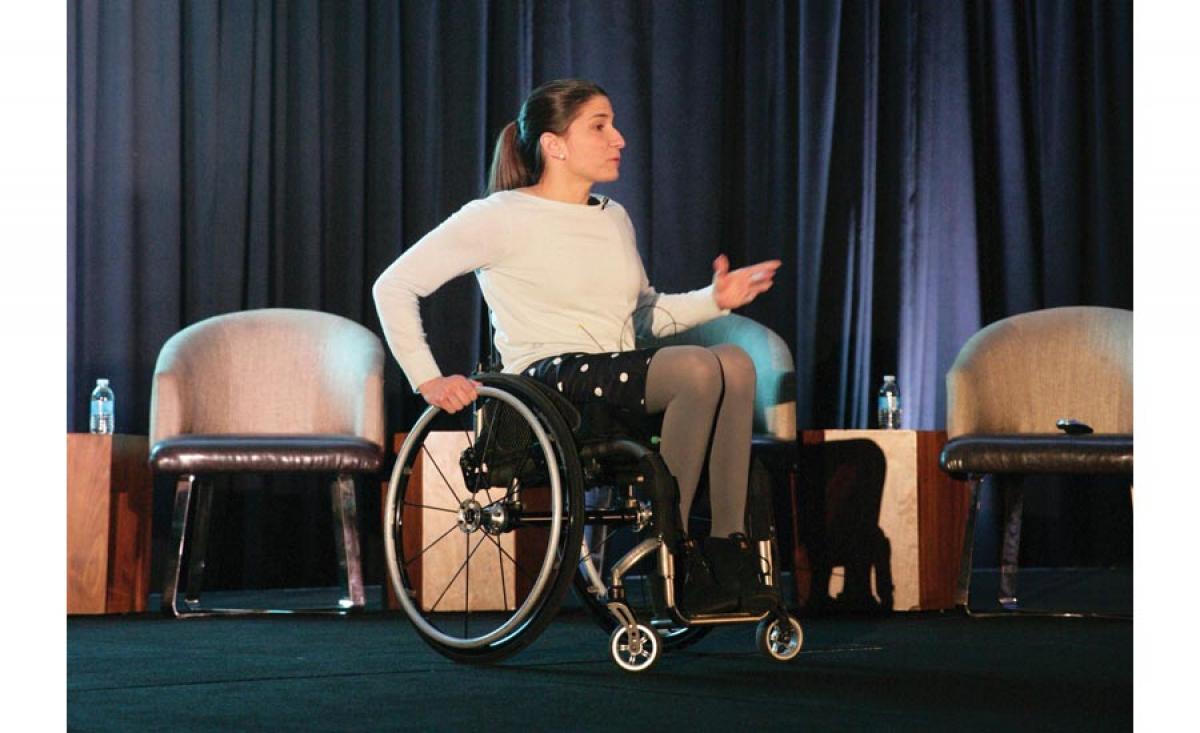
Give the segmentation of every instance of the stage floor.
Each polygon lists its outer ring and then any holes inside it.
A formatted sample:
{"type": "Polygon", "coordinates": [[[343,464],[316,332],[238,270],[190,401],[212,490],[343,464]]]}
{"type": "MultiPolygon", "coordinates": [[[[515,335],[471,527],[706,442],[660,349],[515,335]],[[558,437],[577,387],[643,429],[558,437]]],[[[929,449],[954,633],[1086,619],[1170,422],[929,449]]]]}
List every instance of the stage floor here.
{"type": "MultiPolygon", "coordinates": [[[[1133,624],[1128,621],[1029,618],[970,619],[953,612],[805,618],[805,647],[789,665],[768,660],[755,652],[752,626],[719,628],[693,647],[666,655],[651,672],[638,675],[623,674],[607,658],[607,638],[581,610],[567,608],[534,645],[497,667],[472,667],[454,664],[425,647],[401,614],[376,611],[349,617],[214,618],[176,621],[153,614],[68,618],[68,726],[73,730],[183,729],[188,730],[740,730],[851,730],[861,728],[896,730],[1129,730],[1133,725],[1133,624]]],[[[1077,597],[1127,579],[1128,573],[1030,575],[1030,585],[1077,597]]]]}

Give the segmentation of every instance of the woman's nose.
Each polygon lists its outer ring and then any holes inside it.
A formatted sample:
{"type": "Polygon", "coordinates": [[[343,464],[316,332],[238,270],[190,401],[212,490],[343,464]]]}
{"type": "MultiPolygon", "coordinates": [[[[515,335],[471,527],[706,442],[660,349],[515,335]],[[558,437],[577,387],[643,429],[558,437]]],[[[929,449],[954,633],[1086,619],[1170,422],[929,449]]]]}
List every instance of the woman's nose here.
{"type": "Polygon", "coordinates": [[[612,128],[614,133],[615,137],[611,142],[613,146],[619,149],[625,147],[625,142],[623,137],[620,133],[616,128],[612,128]]]}

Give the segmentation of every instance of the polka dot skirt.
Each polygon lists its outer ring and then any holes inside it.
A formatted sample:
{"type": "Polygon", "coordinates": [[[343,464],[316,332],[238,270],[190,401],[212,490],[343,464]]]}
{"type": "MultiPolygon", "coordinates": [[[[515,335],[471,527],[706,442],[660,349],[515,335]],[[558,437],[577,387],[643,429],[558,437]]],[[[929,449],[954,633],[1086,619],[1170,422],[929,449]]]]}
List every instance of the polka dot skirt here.
{"type": "Polygon", "coordinates": [[[657,348],[592,354],[571,353],[539,360],[525,369],[524,374],[535,378],[560,392],[571,402],[581,405],[591,402],[602,402],[639,414],[645,414],[645,385],[648,368],[657,348]]]}

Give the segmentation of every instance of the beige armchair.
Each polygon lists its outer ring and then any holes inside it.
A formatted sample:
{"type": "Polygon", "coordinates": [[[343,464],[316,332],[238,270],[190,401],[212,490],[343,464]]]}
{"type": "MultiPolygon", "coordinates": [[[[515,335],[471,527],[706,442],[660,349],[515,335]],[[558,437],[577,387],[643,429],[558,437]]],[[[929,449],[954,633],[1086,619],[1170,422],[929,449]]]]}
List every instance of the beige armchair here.
{"type": "Polygon", "coordinates": [[[943,469],[959,478],[967,478],[972,492],[958,587],[958,606],[968,609],[974,526],[980,482],[985,476],[994,476],[1005,497],[1005,535],[1002,549],[1000,603],[1005,609],[1017,610],[1016,578],[1022,511],[1022,476],[1030,474],[1129,474],[1133,473],[1133,320],[1131,310],[1080,306],[1048,309],[1013,316],[991,324],[972,336],[960,351],[947,376],[947,443],[940,458],[943,469]],[[1073,420],[1076,424],[1057,427],[1061,420],[1073,420]]]}
{"type": "Polygon", "coordinates": [[[343,612],[364,606],[353,476],[378,472],[384,456],[383,346],[367,328],[345,318],[324,312],[266,308],[212,317],[182,330],[163,344],[154,373],[150,425],[150,464],[156,472],[177,476],[170,558],[167,563],[162,602],[162,612],[176,616],[203,614],[266,612],[249,609],[201,608],[200,603],[212,490],[208,476],[233,473],[316,472],[334,475],[331,489],[339,570],[346,591],[332,611],[343,612]],[[185,599],[179,603],[180,579],[186,549],[189,557],[185,599]],[[195,513],[194,527],[188,536],[191,515],[195,513]]]}

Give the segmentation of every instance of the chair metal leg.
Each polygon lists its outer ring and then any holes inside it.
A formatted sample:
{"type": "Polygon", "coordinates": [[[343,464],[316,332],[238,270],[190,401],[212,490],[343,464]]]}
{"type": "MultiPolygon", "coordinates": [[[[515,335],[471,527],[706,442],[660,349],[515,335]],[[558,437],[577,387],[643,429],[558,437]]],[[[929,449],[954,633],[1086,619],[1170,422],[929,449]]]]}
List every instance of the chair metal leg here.
{"type": "Polygon", "coordinates": [[[1001,607],[1010,610],[1018,609],[1017,587],[1024,493],[1023,477],[1017,476],[995,477],[996,485],[1002,488],[1005,508],[1004,536],[1002,549],[998,601],[1001,607]]]}
{"type": "Polygon", "coordinates": [[[239,608],[200,608],[198,603],[206,562],[206,544],[212,498],[212,486],[206,482],[197,482],[194,475],[181,476],[177,483],[172,531],[172,556],[167,563],[160,607],[163,614],[180,618],[224,615],[314,613],[339,615],[365,607],[365,595],[361,567],[361,557],[358,533],[354,480],[350,474],[338,475],[331,487],[335,541],[340,579],[343,591],[336,607],[285,609],[239,608]],[[179,603],[180,585],[185,547],[189,553],[188,576],[184,603],[179,603]],[[189,521],[193,525],[189,543],[189,521]]]}
{"type": "Polygon", "coordinates": [[[195,504],[193,524],[191,532],[187,579],[185,590],[185,601],[190,607],[199,605],[205,572],[214,489],[211,478],[195,482],[195,504]]]}
{"type": "Polygon", "coordinates": [[[345,591],[339,602],[341,609],[356,610],[365,607],[365,598],[361,568],[361,559],[357,523],[355,485],[353,477],[346,474],[339,474],[331,485],[331,495],[333,512],[334,530],[340,582],[345,591]]]}
{"type": "Polygon", "coordinates": [[[1016,578],[1018,567],[1017,557],[1019,549],[1021,517],[1023,506],[1023,486],[1018,476],[1011,482],[999,481],[995,485],[1005,491],[1005,512],[1006,524],[1002,558],[1000,602],[1005,608],[1001,611],[972,612],[969,603],[969,593],[972,571],[972,561],[975,527],[981,499],[981,484],[984,476],[972,475],[968,477],[969,505],[964,534],[962,556],[956,594],[956,608],[968,616],[976,618],[987,618],[1029,616],[1067,618],[1090,618],[1128,621],[1133,619],[1131,614],[1097,612],[1067,612],[1018,609],[1016,601],[1016,578]],[[1012,605],[1006,605],[1005,600],[1010,600],[1012,605]]]}
{"type": "Polygon", "coordinates": [[[965,524],[956,596],[956,607],[969,615],[969,596],[972,568],[975,525],[979,508],[981,476],[972,475],[968,477],[968,485],[969,497],[968,512],[965,524]]]}
{"type": "Polygon", "coordinates": [[[172,528],[172,555],[165,564],[164,588],[160,604],[161,612],[165,615],[179,617],[183,615],[177,605],[177,593],[182,564],[194,479],[193,475],[180,476],[177,482],[174,505],[172,528]]]}

